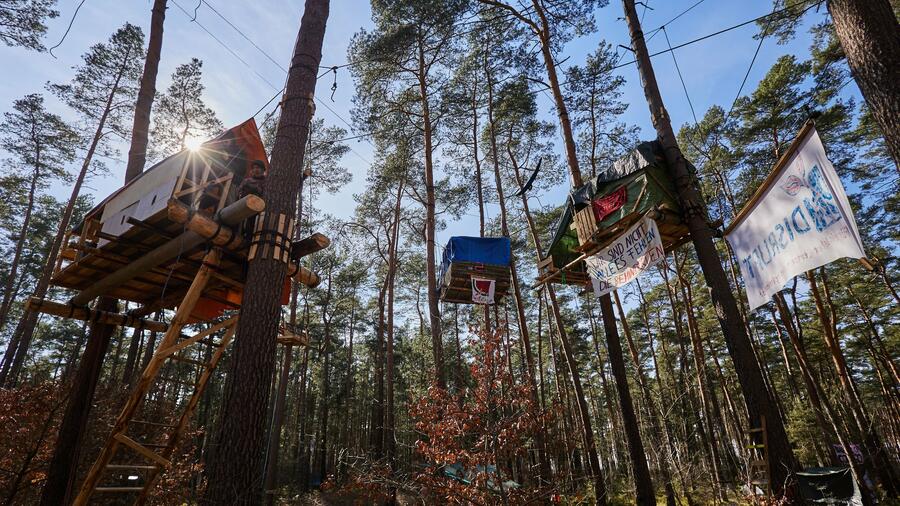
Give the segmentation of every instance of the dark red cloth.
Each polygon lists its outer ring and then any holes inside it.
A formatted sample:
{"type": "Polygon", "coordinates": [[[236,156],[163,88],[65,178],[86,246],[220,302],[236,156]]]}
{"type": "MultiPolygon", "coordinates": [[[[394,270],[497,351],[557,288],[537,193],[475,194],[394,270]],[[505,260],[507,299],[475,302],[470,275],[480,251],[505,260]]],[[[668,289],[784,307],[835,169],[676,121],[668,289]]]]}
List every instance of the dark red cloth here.
{"type": "Polygon", "coordinates": [[[627,190],[626,186],[622,186],[609,194],[601,197],[592,201],[592,206],[596,221],[599,223],[606,217],[622,207],[627,202],[627,190]]]}

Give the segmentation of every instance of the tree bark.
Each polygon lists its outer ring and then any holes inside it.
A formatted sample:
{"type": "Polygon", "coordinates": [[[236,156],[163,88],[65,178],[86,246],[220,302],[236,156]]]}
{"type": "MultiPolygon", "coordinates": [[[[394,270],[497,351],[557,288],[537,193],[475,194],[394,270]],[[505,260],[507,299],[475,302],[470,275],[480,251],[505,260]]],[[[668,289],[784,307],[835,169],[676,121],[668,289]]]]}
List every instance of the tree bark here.
{"type": "Polygon", "coordinates": [[[156,93],[156,82],[162,46],[165,15],[167,0],[154,0],[152,11],[150,33],[147,53],[144,66],[134,113],[131,141],[126,169],[126,181],[129,181],[143,172],[146,161],[146,156],[148,145],[148,136],[152,106],[156,93]]]}
{"type": "MultiPolygon", "coordinates": [[[[280,307],[281,289],[288,265],[277,259],[257,257],[248,261],[248,271],[230,368],[224,392],[221,424],[216,455],[209,467],[209,485],[205,498],[213,503],[256,504],[261,500],[262,484],[260,473],[264,456],[268,393],[274,366],[280,307]]],[[[295,216],[297,195],[302,189],[302,172],[310,122],[314,109],[313,97],[329,9],[329,0],[307,0],[291,63],[264,196],[267,208],[266,217],[295,216]]]]}
{"type": "Polygon", "coordinates": [[[847,58],[851,73],[880,128],[896,168],[900,173],[900,89],[897,85],[900,80],[900,27],[889,0],[829,0],[827,4],[838,39],[847,58]]]}
{"type": "Polygon", "coordinates": [[[746,402],[751,427],[761,427],[761,418],[765,416],[770,464],[770,478],[774,495],[796,497],[793,474],[799,467],[792,450],[778,409],[768,392],[739,311],[735,298],[715,248],[711,228],[707,222],[704,200],[696,186],[678,144],[658,88],[636,10],[634,0],[623,0],[625,13],[638,66],[654,126],[665,153],[666,159],[691,236],[729,352],[734,363],[746,402]]]}
{"type": "Polygon", "coordinates": [[[426,237],[426,261],[427,295],[429,311],[429,320],[435,369],[435,380],[438,387],[446,391],[447,385],[443,354],[443,345],[436,273],[435,237],[436,229],[436,203],[434,179],[433,152],[433,126],[430,109],[428,89],[426,80],[427,76],[423,43],[420,32],[418,44],[418,83],[422,112],[424,151],[424,165],[426,193],[425,207],[426,211],[425,227],[426,237]]]}
{"type": "MultiPolygon", "coordinates": [[[[17,278],[19,264],[26,240],[26,236],[30,225],[37,185],[40,174],[40,144],[36,148],[34,165],[22,222],[11,262],[7,272],[2,301],[0,305],[0,331],[5,326],[15,293],[19,289],[14,285],[17,278]]],[[[4,355],[9,355],[13,346],[11,341],[4,355]]]]}
{"type": "Polygon", "coordinates": [[[632,468],[635,488],[635,504],[649,506],[656,504],[655,494],[641,438],[640,431],[627,379],[627,375],[620,341],[615,321],[615,316],[611,297],[607,295],[599,297],[601,311],[604,315],[603,321],[608,353],[608,357],[616,384],[632,468]]]}

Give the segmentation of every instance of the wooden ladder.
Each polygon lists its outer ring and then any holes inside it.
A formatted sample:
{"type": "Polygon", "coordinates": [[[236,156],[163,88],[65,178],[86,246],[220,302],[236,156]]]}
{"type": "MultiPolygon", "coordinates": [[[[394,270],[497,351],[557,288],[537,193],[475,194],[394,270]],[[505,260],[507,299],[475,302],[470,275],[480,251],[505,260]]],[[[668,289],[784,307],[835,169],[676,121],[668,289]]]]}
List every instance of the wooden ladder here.
{"type": "Polygon", "coordinates": [[[87,505],[94,493],[109,493],[138,494],[133,504],[143,504],[159,476],[171,466],[171,458],[215,368],[234,336],[237,317],[232,317],[190,337],[185,337],[181,333],[220,259],[221,252],[214,247],[205,256],[202,265],[177,309],[170,325],[122,409],[104,446],[88,473],[73,504],[77,506],[87,505]],[[194,391],[177,420],[165,423],[141,420],[134,418],[156,379],[175,381],[183,385],[193,386],[194,391]],[[199,371],[196,381],[191,383],[172,378],[159,377],[160,368],[168,361],[175,361],[195,365],[199,371]],[[142,426],[158,429],[167,437],[160,443],[140,442],[126,432],[132,426],[142,426]],[[145,475],[142,484],[128,485],[100,485],[101,477],[124,474],[145,475]],[[212,353],[208,361],[198,360],[184,355],[184,350],[197,343],[204,343],[212,346],[212,353]],[[114,457],[126,448],[144,460],[140,463],[112,463],[114,457]],[[216,342],[212,337],[214,333],[225,330],[222,338],[216,342]]]}
{"type": "Polygon", "coordinates": [[[759,428],[752,428],[747,431],[748,443],[746,447],[750,452],[750,459],[748,469],[748,473],[751,486],[757,486],[761,488],[766,496],[771,496],[771,487],[768,446],[765,417],[761,415],[760,420],[761,424],[759,428]]]}

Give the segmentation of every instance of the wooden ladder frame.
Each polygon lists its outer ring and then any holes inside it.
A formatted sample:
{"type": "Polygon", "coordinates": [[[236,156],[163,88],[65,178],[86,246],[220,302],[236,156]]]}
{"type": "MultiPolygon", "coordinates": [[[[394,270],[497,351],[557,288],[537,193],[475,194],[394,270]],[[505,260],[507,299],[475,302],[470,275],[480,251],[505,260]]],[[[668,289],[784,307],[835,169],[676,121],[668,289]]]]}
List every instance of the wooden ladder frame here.
{"type": "Polygon", "coordinates": [[[747,432],[748,442],[747,449],[751,451],[748,469],[749,483],[751,487],[756,486],[760,486],[767,497],[771,497],[772,493],[769,457],[766,420],[764,416],[760,416],[761,427],[757,428],[750,428],[747,432]],[[754,435],[759,434],[759,443],[754,441],[754,435]],[[754,458],[757,451],[761,458],[754,458]]]}
{"type": "Polygon", "coordinates": [[[171,458],[215,367],[233,338],[237,321],[236,315],[182,341],[181,329],[188,323],[190,316],[220,260],[222,251],[213,247],[205,256],[201,267],[198,271],[176,312],[169,327],[122,409],[104,446],[88,473],[73,503],[77,506],[87,505],[94,493],[139,493],[134,504],[143,504],[161,474],[171,466],[171,458]],[[184,410],[175,424],[167,424],[134,420],[140,406],[167,359],[193,363],[202,367],[195,389],[184,410]],[[125,433],[132,423],[154,425],[168,429],[165,445],[151,445],[134,440],[125,433]],[[102,477],[107,470],[130,470],[148,472],[141,486],[98,486],[102,477]],[[182,356],[177,353],[199,342],[211,343],[213,333],[224,329],[224,334],[220,341],[214,343],[214,351],[209,362],[199,362],[182,356]],[[148,461],[149,465],[111,464],[113,458],[123,446],[148,461]],[[160,448],[159,452],[152,450],[150,446],[160,448]]]}

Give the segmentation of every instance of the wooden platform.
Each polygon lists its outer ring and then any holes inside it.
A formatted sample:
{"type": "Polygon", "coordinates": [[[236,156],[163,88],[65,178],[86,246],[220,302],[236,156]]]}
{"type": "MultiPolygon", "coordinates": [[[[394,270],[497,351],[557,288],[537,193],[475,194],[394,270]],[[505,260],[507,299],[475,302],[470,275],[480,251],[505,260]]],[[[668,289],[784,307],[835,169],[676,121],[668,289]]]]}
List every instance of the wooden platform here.
{"type": "MultiPolygon", "coordinates": [[[[599,229],[592,207],[588,206],[576,212],[571,227],[576,230],[580,244],[578,250],[582,252],[590,252],[599,250],[606,246],[640,220],[644,214],[639,212],[633,212],[627,215],[610,227],[599,229]]],[[[687,241],[690,233],[680,214],[663,205],[647,212],[648,217],[656,221],[664,248],[667,251],[687,241]]]]}
{"type": "Polygon", "coordinates": [[[495,287],[495,301],[497,301],[508,293],[510,284],[510,270],[508,266],[491,265],[471,262],[456,261],[451,263],[441,282],[440,291],[440,297],[442,301],[451,303],[472,304],[472,288],[471,277],[476,277],[496,280],[495,287]]]}
{"type": "MultiPolygon", "coordinates": [[[[64,253],[66,259],[58,266],[52,277],[52,283],[57,286],[79,291],[89,288],[100,279],[132,263],[146,254],[178,237],[186,231],[184,225],[171,220],[165,208],[117,237],[113,236],[100,237],[109,241],[98,248],[89,234],[70,235],[64,253]]],[[[181,300],[201,265],[207,247],[205,243],[179,250],[176,257],[140,274],[125,282],[108,290],[103,294],[155,309],[171,308],[181,300]]],[[[229,289],[240,289],[245,277],[244,266],[245,262],[242,258],[224,255],[203,295],[208,299],[237,308],[239,304],[229,300],[229,289]]]]}
{"type": "Polygon", "coordinates": [[[537,280],[538,284],[548,281],[555,284],[559,284],[579,286],[586,286],[590,283],[590,279],[583,261],[569,269],[562,272],[555,264],[552,255],[549,255],[538,263],[538,275],[537,280]]]}

